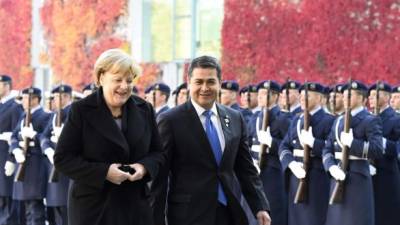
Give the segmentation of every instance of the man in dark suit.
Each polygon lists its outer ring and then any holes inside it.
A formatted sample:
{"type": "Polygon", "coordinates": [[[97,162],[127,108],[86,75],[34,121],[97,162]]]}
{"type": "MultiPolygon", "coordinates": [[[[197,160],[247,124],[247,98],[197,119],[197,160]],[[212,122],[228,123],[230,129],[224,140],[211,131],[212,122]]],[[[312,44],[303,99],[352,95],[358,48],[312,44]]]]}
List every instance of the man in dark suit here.
{"type": "Polygon", "coordinates": [[[158,178],[153,184],[153,193],[155,194],[154,213],[156,224],[164,224],[165,212],[167,206],[167,213],[166,217],[168,224],[177,225],[185,224],[208,225],[244,225],[248,223],[245,213],[240,205],[240,196],[235,195],[231,187],[235,187],[236,177],[239,181],[243,194],[250,206],[260,225],[269,225],[271,220],[268,213],[269,205],[264,193],[263,188],[256,169],[253,165],[249,150],[246,126],[242,115],[238,111],[216,104],[217,95],[220,89],[221,75],[221,69],[216,59],[208,56],[197,57],[192,61],[189,70],[189,87],[191,100],[160,115],[158,125],[164,149],[168,152],[168,159],[167,168],[163,168],[158,178]]]}

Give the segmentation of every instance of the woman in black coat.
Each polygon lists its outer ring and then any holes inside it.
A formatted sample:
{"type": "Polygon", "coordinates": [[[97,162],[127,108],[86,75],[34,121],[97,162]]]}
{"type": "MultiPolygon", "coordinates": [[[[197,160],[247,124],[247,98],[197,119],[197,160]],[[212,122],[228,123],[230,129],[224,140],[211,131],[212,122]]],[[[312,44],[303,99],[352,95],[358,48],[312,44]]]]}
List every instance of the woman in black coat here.
{"type": "Polygon", "coordinates": [[[130,56],[120,50],[112,49],[103,53],[97,60],[95,66],[95,78],[99,88],[96,92],[73,104],[67,121],[58,142],[54,159],[56,169],[73,180],[69,193],[68,206],[68,218],[71,225],[153,225],[153,220],[149,200],[149,191],[146,184],[156,176],[160,167],[165,161],[165,155],[161,147],[153,110],[151,106],[140,98],[130,94],[133,86],[132,80],[139,74],[136,66],[130,56]]]}

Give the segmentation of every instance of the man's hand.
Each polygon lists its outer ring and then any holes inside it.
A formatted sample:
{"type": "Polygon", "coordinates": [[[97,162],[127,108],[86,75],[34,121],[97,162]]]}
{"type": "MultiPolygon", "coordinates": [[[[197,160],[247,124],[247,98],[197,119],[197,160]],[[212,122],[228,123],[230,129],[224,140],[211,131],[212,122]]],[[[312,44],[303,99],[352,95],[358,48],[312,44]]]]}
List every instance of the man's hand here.
{"type": "Polygon", "coordinates": [[[134,164],[128,165],[135,170],[135,173],[131,175],[130,174],[128,179],[131,181],[131,182],[142,179],[147,173],[147,171],[143,165],[138,163],[136,163],[134,164]]]}
{"type": "Polygon", "coordinates": [[[267,211],[260,211],[257,213],[257,217],[258,225],[270,225],[271,223],[271,219],[267,211]]]}
{"type": "Polygon", "coordinates": [[[111,164],[108,170],[107,174],[106,179],[112,183],[119,185],[130,177],[129,173],[122,171],[118,168],[119,166],[120,168],[121,164],[111,164]]]}

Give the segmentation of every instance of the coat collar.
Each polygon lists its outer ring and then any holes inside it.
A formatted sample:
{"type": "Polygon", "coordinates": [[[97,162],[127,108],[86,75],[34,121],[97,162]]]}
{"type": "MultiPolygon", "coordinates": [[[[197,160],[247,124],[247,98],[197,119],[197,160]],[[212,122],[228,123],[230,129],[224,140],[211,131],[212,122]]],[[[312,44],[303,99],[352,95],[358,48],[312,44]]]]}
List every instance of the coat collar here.
{"type": "Polygon", "coordinates": [[[123,106],[122,125],[122,129],[120,130],[113,118],[111,113],[107,106],[103,96],[102,88],[100,87],[97,91],[87,97],[83,103],[86,108],[85,117],[94,128],[106,138],[118,145],[127,153],[130,153],[129,146],[133,146],[141,138],[144,133],[145,127],[145,122],[147,118],[142,117],[143,109],[139,107],[145,105],[144,101],[142,102],[136,100],[131,96],[123,106]],[[135,126],[127,126],[135,123],[135,126]],[[129,139],[125,137],[129,135],[129,139]]]}

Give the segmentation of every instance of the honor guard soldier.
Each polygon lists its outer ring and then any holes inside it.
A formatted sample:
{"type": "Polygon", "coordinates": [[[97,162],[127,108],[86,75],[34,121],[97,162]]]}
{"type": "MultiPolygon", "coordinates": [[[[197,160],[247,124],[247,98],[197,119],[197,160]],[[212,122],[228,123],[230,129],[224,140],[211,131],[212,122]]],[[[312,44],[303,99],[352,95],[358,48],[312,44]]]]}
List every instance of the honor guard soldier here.
{"type": "Polygon", "coordinates": [[[380,124],[380,119],[372,115],[363,107],[367,96],[368,89],[364,84],[358,81],[352,81],[343,86],[344,102],[346,112],[344,116],[339,116],[335,121],[332,127],[329,138],[326,143],[323,153],[323,163],[325,168],[333,178],[331,181],[331,194],[327,216],[326,225],[375,225],[373,188],[368,159],[376,159],[381,158],[383,153],[382,138],[382,128],[380,124]]]}
{"type": "Polygon", "coordinates": [[[301,113],[302,111],[299,100],[300,98],[299,87],[300,89],[301,85],[299,82],[295,81],[288,80],[282,85],[281,90],[281,94],[280,96],[285,109],[289,111],[292,117],[296,116],[296,115],[301,113]]]}
{"type": "Polygon", "coordinates": [[[149,97],[150,102],[153,106],[155,110],[156,114],[156,118],[162,113],[167,111],[169,110],[169,106],[167,105],[170,94],[170,87],[167,85],[163,83],[157,83],[153,85],[152,86],[148,95],[149,97]]]}
{"type": "Polygon", "coordinates": [[[83,88],[82,92],[84,97],[86,97],[91,94],[95,91],[97,90],[97,88],[95,84],[93,83],[91,83],[87,85],[83,88]]]}
{"type": "Polygon", "coordinates": [[[239,90],[239,84],[235,81],[223,81],[221,84],[221,104],[231,108],[237,110],[241,113],[245,120],[246,124],[248,124],[251,118],[252,113],[251,110],[247,109],[241,108],[237,102],[237,94],[239,90]]]}
{"type": "Polygon", "coordinates": [[[6,163],[9,149],[9,144],[11,140],[12,130],[15,128],[20,117],[23,112],[22,106],[16,103],[12,94],[11,95],[12,81],[11,76],[5,75],[0,75],[0,167],[0,213],[0,224],[18,224],[19,213],[18,212],[19,202],[12,200],[13,178],[8,176],[12,174],[7,175],[10,171],[10,165],[12,169],[13,167],[10,162],[6,163]]]}
{"type": "Polygon", "coordinates": [[[14,178],[13,199],[22,201],[25,206],[25,216],[27,225],[45,225],[45,212],[43,200],[45,197],[46,192],[47,178],[45,158],[40,147],[39,141],[39,137],[48,122],[50,114],[44,112],[40,105],[41,95],[41,90],[37,88],[32,87],[22,90],[22,104],[25,111],[13,132],[11,140],[11,145],[10,150],[19,166],[14,178]]]}
{"type": "Polygon", "coordinates": [[[400,86],[397,86],[392,88],[392,93],[391,97],[390,102],[391,107],[399,114],[400,114],[400,86]]]}
{"type": "Polygon", "coordinates": [[[341,115],[344,113],[343,94],[342,92],[343,84],[337,84],[331,88],[329,95],[329,107],[331,114],[333,114],[335,116],[341,115]]]}
{"type": "Polygon", "coordinates": [[[187,102],[189,98],[188,92],[187,83],[183,83],[180,85],[174,90],[173,95],[175,95],[175,106],[177,106],[187,102]]]}
{"type": "Polygon", "coordinates": [[[279,146],[286,133],[290,123],[290,116],[287,112],[282,112],[277,103],[281,89],[280,85],[274,81],[263,81],[258,86],[259,91],[258,92],[259,98],[263,98],[263,107],[267,107],[262,110],[258,117],[256,124],[256,132],[260,145],[252,145],[252,155],[257,157],[260,169],[260,177],[263,183],[264,191],[270,203],[271,207],[270,212],[273,219],[272,224],[283,225],[287,224],[287,197],[285,185],[285,180],[278,154],[279,146]],[[263,154],[259,152],[264,150],[263,154]],[[263,126],[266,130],[262,130],[263,126]],[[258,152],[253,152],[255,150],[258,152]]]}
{"type": "Polygon", "coordinates": [[[321,101],[325,90],[321,84],[313,82],[307,82],[300,87],[300,101],[303,113],[294,117],[287,133],[279,148],[279,156],[284,172],[288,167],[291,172],[289,180],[288,207],[288,225],[320,225],[324,224],[328,207],[329,187],[329,178],[323,169],[322,160],[322,152],[332,124],[335,118],[324,111],[321,105],[321,101]]]}
{"type": "Polygon", "coordinates": [[[374,194],[375,212],[375,225],[393,225],[398,224],[398,214],[400,211],[400,174],[397,162],[397,145],[400,138],[400,115],[396,115],[395,110],[389,106],[390,97],[392,89],[390,85],[386,83],[379,82],[369,87],[369,105],[376,112],[382,123],[383,143],[383,157],[374,161],[374,165],[378,172],[372,177],[374,194]]]}
{"type": "Polygon", "coordinates": [[[68,224],[67,219],[67,199],[69,183],[69,179],[55,170],[53,156],[54,158],[54,151],[63,127],[69,113],[72,100],[72,88],[68,85],[60,85],[52,89],[51,93],[54,97],[55,109],[56,113],[53,113],[44,130],[40,138],[40,145],[43,152],[47,157],[46,163],[47,167],[47,172],[50,176],[47,183],[46,204],[48,208],[54,214],[54,224],[59,225],[64,225],[68,224]]]}
{"type": "Polygon", "coordinates": [[[257,89],[257,85],[253,85],[251,84],[244,87],[239,90],[241,107],[247,109],[251,110],[252,114],[253,113],[257,110],[257,94],[258,90],[257,89]]]}

